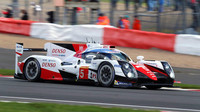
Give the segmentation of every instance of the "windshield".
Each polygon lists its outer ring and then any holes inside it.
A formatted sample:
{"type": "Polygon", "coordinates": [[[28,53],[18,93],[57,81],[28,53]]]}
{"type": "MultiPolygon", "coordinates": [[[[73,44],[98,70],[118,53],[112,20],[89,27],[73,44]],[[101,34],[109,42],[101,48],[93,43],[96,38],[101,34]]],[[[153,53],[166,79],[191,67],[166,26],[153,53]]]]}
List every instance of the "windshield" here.
{"type": "Polygon", "coordinates": [[[124,54],[120,52],[118,53],[97,53],[95,59],[105,59],[116,60],[127,61],[127,62],[131,61],[129,57],[124,54]]]}
{"type": "Polygon", "coordinates": [[[118,53],[112,53],[111,55],[111,59],[114,60],[127,61],[128,62],[132,60],[128,59],[130,58],[125,55],[126,54],[118,53]]]}

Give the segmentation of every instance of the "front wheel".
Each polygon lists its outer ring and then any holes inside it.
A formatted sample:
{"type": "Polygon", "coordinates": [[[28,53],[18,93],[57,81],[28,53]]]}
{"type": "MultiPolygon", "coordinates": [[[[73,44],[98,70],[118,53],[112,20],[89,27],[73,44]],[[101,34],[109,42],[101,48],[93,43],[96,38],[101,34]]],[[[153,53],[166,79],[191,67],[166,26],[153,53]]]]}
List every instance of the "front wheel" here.
{"type": "Polygon", "coordinates": [[[39,62],[35,59],[31,58],[32,59],[28,59],[24,66],[24,74],[28,81],[38,81],[40,79],[41,69],[39,62]]]}
{"type": "Polygon", "coordinates": [[[98,71],[98,73],[97,78],[100,85],[105,87],[109,87],[113,86],[114,82],[114,77],[115,73],[114,75],[114,69],[112,65],[108,62],[104,62],[99,66],[98,71]]]}

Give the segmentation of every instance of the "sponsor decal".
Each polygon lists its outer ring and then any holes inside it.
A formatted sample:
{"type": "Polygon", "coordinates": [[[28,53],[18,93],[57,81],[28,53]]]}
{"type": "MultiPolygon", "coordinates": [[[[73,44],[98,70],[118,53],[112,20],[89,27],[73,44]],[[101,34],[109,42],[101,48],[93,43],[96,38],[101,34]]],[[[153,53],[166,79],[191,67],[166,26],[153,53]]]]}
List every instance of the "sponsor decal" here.
{"type": "Polygon", "coordinates": [[[49,58],[48,62],[57,62],[54,60],[50,60],[49,58]]]}
{"type": "Polygon", "coordinates": [[[22,52],[22,50],[17,50],[17,52],[22,52]]]}
{"type": "Polygon", "coordinates": [[[121,65],[114,65],[114,67],[118,67],[121,68],[121,65]]]}
{"type": "Polygon", "coordinates": [[[42,61],[47,61],[47,59],[42,59],[42,61]]]}
{"type": "Polygon", "coordinates": [[[52,54],[52,56],[56,56],[65,57],[66,55],[54,54],[52,54]]]}
{"type": "Polygon", "coordinates": [[[110,46],[108,45],[104,45],[103,48],[110,48],[110,46]]]}
{"type": "Polygon", "coordinates": [[[56,63],[52,63],[44,62],[42,63],[42,67],[55,67],[56,65],[56,63]]]}
{"type": "Polygon", "coordinates": [[[92,79],[96,80],[97,78],[97,74],[95,72],[91,72],[90,77],[92,79]]]}
{"type": "Polygon", "coordinates": [[[98,63],[91,63],[95,65],[98,63]]]}
{"type": "Polygon", "coordinates": [[[147,63],[149,62],[145,63],[146,64],[157,67],[159,66],[155,63],[147,63]]]}
{"type": "Polygon", "coordinates": [[[15,53],[21,56],[22,54],[17,52],[15,53]]]}
{"type": "Polygon", "coordinates": [[[83,46],[79,46],[79,51],[83,51],[83,46]]]}
{"type": "Polygon", "coordinates": [[[79,79],[88,79],[88,74],[89,70],[88,72],[88,67],[81,67],[79,71],[79,79]]]}
{"type": "Polygon", "coordinates": [[[20,45],[15,46],[18,48],[22,48],[22,46],[20,45]]]}
{"type": "Polygon", "coordinates": [[[132,86],[132,83],[125,82],[121,82],[116,80],[114,81],[114,85],[123,86],[132,86]]]}
{"type": "Polygon", "coordinates": [[[52,53],[66,53],[66,49],[52,49],[52,53]]]}

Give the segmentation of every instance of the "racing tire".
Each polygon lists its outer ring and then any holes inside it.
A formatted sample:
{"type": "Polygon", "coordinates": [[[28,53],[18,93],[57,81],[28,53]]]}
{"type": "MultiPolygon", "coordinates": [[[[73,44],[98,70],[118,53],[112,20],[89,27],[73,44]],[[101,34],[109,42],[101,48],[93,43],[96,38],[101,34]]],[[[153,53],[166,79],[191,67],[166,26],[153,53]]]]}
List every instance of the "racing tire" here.
{"type": "Polygon", "coordinates": [[[145,86],[146,88],[152,90],[156,90],[161,88],[161,86],[145,86]]]}
{"type": "Polygon", "coordinates": [[[115,73],[113,72],[115,72],[113,66],[108,62],[104,62],[99,66],[98,71],[97,77],[99,85],[105,87],[112,87],[114,83],[114,81],[115,73]]]}
{"type": "Polygon", "coordinates": [[[32,58],[31,58],[27,60],[24,66],[24,71],[23,69],[24,73],[24,74],[27,80],[32,82],[39,81],[41,73],[41,68],[39,63],[36,59],[32,58]]]}

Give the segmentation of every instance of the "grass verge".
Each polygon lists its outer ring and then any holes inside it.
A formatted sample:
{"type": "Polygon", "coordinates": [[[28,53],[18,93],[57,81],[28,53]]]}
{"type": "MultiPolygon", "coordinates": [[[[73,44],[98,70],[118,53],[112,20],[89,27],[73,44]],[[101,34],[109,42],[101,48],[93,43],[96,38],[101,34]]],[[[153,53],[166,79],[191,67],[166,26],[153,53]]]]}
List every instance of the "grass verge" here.
{"type": "Polygon", "coordinates": [[[0,74],[3,75],[14,75],[15,71],[14,70],[4,69],[0,69],[0,74]]]}
{"type": "Polygon", "coordinates": [[[200,85],[195,85],[189,84],[175,83],[174,86],[176,86],[180,87],[184,89],[200,89],[200,85]]]}
{"type": "Polygon", "coordinates": [[[140,110],[124,108],[106,107],[93,106],[89,106],[73,105],[58,104],[48,103],[22,103],[10,102],[4,103],[6,102],[0,102],[0,112],[161,112],[157,110],[140,110]]]}

